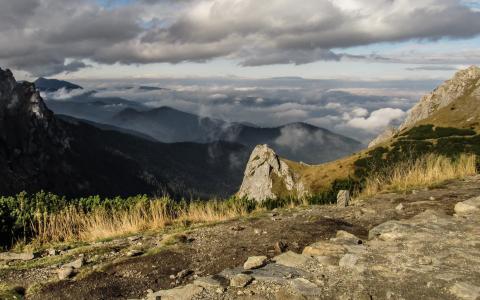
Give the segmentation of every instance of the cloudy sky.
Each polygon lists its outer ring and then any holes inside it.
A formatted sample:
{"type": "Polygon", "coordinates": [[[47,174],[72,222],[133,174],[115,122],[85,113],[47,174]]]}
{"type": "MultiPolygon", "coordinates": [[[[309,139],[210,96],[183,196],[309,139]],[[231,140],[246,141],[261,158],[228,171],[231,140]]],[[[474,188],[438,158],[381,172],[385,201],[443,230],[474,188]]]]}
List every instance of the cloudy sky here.
{"type": "Polygon", "coordinates": [[[460,69],[473,64],[480,64],[480,0],[189,0],[0,0],[0,66],[13,69],[18,79],[32,80],[39,76],[49,76],[78,82],[90,89],[98,90],[97,96],[118,96],[142,102],[151,107],[166,105],[194,113],[236,121],[246,121],[269,126],[301,121],[328,128],[366,142],[387,126],[398,124],[421,95],[429,91],[460,69]],[[158,91],[144,91],[115,88],[122,84],[146,84],[169,88],[158,91]]]}
{"type": "Polygon", "coordinates": [[[297,76],[315,78],[447,78],[453,70],[467,65],[478,64],[480,60],[480,0],[284,0],[96,0],[1,0],[0,5],[0,65],[22,71],[21,77],[50,76],[73,78],[232,76],[252,78],[264,78],[280,76],[297,76]]]}

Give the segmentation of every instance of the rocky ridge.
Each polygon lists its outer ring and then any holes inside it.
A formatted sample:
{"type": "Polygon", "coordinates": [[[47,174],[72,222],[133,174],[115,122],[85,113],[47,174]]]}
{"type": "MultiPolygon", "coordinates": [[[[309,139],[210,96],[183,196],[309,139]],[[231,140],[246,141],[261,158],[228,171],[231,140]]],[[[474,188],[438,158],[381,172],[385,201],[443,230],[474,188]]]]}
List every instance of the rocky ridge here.
{"type": "Polygon", "coordinates": [[[286,163],[270,148],[266,145],[259,145],[253,150],[246,167],[243,181],[238,194],[239,197],[245,197],[259,201],[263,201],[269,199],[276,199],[280,196],[285,195],[295,195],[298,197],[304,197],[308,194],[303,184],[295,175],[286,163]]]}
{"type": "Polygon", "coordinates": [[[427,118],[440,109],[447,106],[456,100],[460,98],[474,93],[478,93],[480,88],[480,68],[476,66],[472,66],[467,69],[457,72],[452,79],[446,81],[432,92],[422,97],[420,101],[414,106],[408,114],[406,119],[398,129],[387,128],[387,129],[369,144],[369,148],[373,147],[390,139],[398,132],[411,127],[418,122],[427,118]]]}
{"type": "Polygon", "coordinates": [[[363,240],[348,232],[341,230],[331,239],[323,240],[306,247],[301,254],[289,251],[276,256],[267,264],[254,269],[242,267],[226,270],[216,275],[200,278],[188,285],[158,292],[150,292],[145,299],[322,299],[457,299],[474,300],[480,298],[480,273],[479,269],[480,243],[480,196],[456,204],[453,215],[448,215],[441,211],[428,209],[412,218],[404,220],[391,220],[370,229],[367,240],[363,240]],[[242,284],[238,284],[239,276],[243,278],[242,284]]]}

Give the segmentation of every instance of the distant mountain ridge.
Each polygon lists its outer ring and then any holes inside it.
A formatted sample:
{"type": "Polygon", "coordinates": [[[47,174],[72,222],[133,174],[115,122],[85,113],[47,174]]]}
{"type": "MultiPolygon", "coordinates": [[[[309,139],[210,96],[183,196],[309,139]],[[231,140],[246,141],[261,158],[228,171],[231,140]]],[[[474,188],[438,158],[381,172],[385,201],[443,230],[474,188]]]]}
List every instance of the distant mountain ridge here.
{"type": "Polygon", "coordinates": [[[126,128],[147,134],[164,142],[178,142],[187,141],[202,142],[225,141],[242,144],[252,150],[259,144],[268,144],[276,150],[282,156],[292,160],[300,160],[307,163],[321,163],[347,155],[362,149],[363,145],[359,142],[332,132],[328,130],[304,123],[295,123],[277,127],[261,127],[238,123],[230,123],[222,120],[199,116],[181,111],[168,107],[162,107],[144,111],[128,108],[115,115],[108,123],[122,128],[126,128]]]}
{"type": "Polygon", "coordinates": [[[84,88],[80,86],[66,81],[54,79],[48,79],[41,77],[34,82],[37,89],[41,91],[48,92],[53,92],[57,91],[61,89],[64,89],[68,91],[78,89],[82,89],[84,88]]]}
{"type": "Polygon", "coordinates": [[[231,195],[240,184],[242,170],[249,153],[244,146],[226,142],[204,144],[188,143],[167,144],[149,140],[117,131],[112,128],[101,129],[78,120],[58,118],[45,104],[34,84],[26,82],[17,82],[10,71],[0,70],[0,179],[0,195],[11,195],[21,191],[34,192],[42,190],[72,197],[91,195],[114,196],[126,196],[139,194],[160,195],[166,193],[179,197],[225,197],[231,195]]]}
{"type": "Polygon", "coordinates": [[[97,124],[111,125],[117,128],[143,134],[165,143],[187,142],[208,143],[219,141],[226,141],[244,145],[251,151],[259,144],[268,144],[280,155],[288,159],[313,164],[330,161],[355,152],[361,150],[364,146],[358,141],[306,123],[297,123],[274,127],[261,127],[254,124],[229,122],[219,119],[200,116],[165,106],[156,108],[149,108],[140,103],[116,97],[95,97],[95,91],[89,91],[65,100],[47,100],[47,104],[57,113],[91,121],[97,124]]]}

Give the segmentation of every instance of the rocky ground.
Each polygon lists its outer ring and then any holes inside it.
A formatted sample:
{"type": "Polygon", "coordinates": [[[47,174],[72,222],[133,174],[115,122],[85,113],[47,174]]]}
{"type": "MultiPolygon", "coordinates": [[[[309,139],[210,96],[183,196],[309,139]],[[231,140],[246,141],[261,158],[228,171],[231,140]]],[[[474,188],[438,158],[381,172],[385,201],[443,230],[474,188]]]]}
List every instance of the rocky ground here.
{"type": "Polygon", "coordinates": [[[417,191],[407,194],[387,194],[344,208],[332,206],[318,206],[284,209],[214,225],[167,232],[151,233],[74,247],[41,253],[42,257],[26,261],[0,261],[0,281],[16,288],[19,293],[26,293],[28,299],[213,299],[311,299],[477,299],[480,295],[480,212],[471,210],[479,203],[456,204],[480,195],[480,176],[461,181],[451,182],[435,189],[417,191]]]}

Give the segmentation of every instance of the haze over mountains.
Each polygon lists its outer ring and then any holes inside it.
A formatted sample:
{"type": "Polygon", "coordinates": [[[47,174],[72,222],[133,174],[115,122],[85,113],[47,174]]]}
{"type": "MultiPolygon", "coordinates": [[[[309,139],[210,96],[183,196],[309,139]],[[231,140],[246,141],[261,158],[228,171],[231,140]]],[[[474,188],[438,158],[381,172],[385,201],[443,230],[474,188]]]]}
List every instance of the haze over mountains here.
{"type": "MultiPolygon", "coordinates": [[[[270,145],[283,156],[289,159],[312,164],[326,162],[352,153],[359,150],[363,147],[361,143],[352,139],[312,125],[299,122],[276,127],[260,127],[253,124],[234,123],[208,117],[202,117],[169,107],[149,108],[139,103],[116,97],[95,97],[94,92],[90,91],[83,94],[59,101],[52,100],[47,102],[54,112],[100,123],[114,126],[143,134],[165,143],[187,142],[206,143],[218,141],[226,141],[243,145],[251,151],[256,145],[265,143],[270,145]]],[[[148,90],[163,89],[158,87],[140,86],[139,88],[148,90]]],[[[57,90],[66,89],[71,85],[57,85],[57,90]]]]}
{"type": "Polygon", "coordinates": [[[187,143],[167,144],[149,140],[109,129],[103,130],[81,121],[70,119],[66,121],[54,115],[46,106],[33,84],[26,82],[17,82],[9,70],[0,70],[0,178],[0,192],[4,195],[14,194],[24,190],[30,192],[45,190],[70,197],[97,194],[106,196],[146,194],[159,195],[166,193],[177,196],[194,197],[228,196],[237,189],[242,177],[243,168],[249,151],[243,146],[226,142],[203,144],[187,143]]]}

